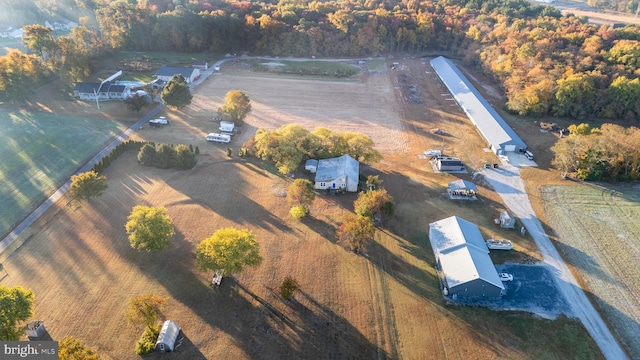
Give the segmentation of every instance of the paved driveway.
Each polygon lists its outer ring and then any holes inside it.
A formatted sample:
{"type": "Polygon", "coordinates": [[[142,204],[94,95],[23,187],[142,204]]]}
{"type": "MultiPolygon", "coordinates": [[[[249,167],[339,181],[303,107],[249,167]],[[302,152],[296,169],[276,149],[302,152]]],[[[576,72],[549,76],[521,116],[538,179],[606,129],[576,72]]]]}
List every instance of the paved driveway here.
{"type": "MultiPolygon", "coordinates": [[[[578,284],[562,258],[544,231],[532,208],[525,190],[524,183],[520,177],[519,168],[505,161],[499,169],[483,169],[482,174],[514,214],[519,217],[529,234],[533,237],[543,256],[543,261],[553,275],[557,288],[564,298],[566,302],[570,304],[571,315],[580,319],[607,359],[624,359],[628,358],[601,317],[578,284]]],[[[513,163],[518,163],[517,159],[523,155],[515,155],[513,163]]]]}

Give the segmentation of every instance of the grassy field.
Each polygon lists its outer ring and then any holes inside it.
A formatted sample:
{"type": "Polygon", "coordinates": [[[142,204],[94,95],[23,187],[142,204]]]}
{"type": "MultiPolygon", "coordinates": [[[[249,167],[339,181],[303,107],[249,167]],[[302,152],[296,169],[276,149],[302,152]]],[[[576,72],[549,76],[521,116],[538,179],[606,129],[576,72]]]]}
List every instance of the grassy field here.
{"type": "Polygon", "coordinates": [[[576,187],[556,186],[542,188],[542,195],[549,224],[557,234],[556,245],[572,265],[579,278],[605,314],[607,320],[614,328],[632,354],[640,354],[640,340],[637,336],[640,332],[640,269],[637,265],[640,254],[640,187],[635,185],[603,186],[588,184],[576,187]]]}
{"type": "MultiPolygon", "coordinates": [[[[184,343],[171,357],[175,359],[229,358],[240,359],[431,359],[600,359],[603,355],[581,325],[572,319],[544,320],[530,314],[447,305],[441,295],[427,236],[429,223],[456,214],[479,225],[485,238],[509,238],[513,233],[495,226],[492,219],[503,207],[498,196],[485,184],[478,182],[480,200],[472,204],[452,202],[443,195],[446,184],[459,176],[434,173],[426,161],[415,156],[437,145],[471,165],[492,161],[494,155],[482,151],[483,143],[459,109],[442,100],[440,83],[425,75],[425,64],[419,60],[403,60],[399,72],[369,75],[361,81],[347,83],[286,78],[266,78],[237,66],[238,77],[225,69],[206,80],[195,92],[192,104],[180,110],[165,110],[172,125],[161,128],[145,128],[133,134],[133,139],[175,144],[184,143],[200,147],[197,167],[186,172],[140,167],[134,153],[125,153],[106,170],[108,192],[91,202],[68,207],[64,198],[33,225],[31,237],[2,264],[1,285],[23,285],[36,293],[35,318],[45,321],[50,336],[57,340],[69,334],[96,348],[104,359],[138,359],[132,348],[142,329],[127,325],[123,314],[129,298],[151,291],[168,299],[163,317],[177,321],[183,330],[184,343]],[[353,211],[354,194],[339,196],[320,195],[303,221],[292,220],[282,193],[293,179],[282,177],[263,161],[226,156],[225,149],[230,146],[235,152],[259,127],[272,130],[289,123],[298,123],[310,129],[320,125],[336,131],[356,131],[371,136],[385,159],[378,164],[361,166],[362,173],[378,175],[396,203],[396,213],[381,227],[363,252],[355,254],[336,241],[336,229],[345,215],[353,211]],[[224,279],[221,287],[213,290],[209,285],[211,274],[196,270],[194,247],[220,227],[250,228],[256,234],[264,261],[261,266],[224,279]],[[130,248],[123,226],[134,205],[165,206],[177,229],[171,247],[158,253],[140,253],[130,248]],[[250,95],[253,110],[230,145],[207,143],[203,136],[218,126],[211,118],[229,89],[240,89],[250,95]],[[395,86],[400,79],[410,79],[422,93],[424,104],[407,104],[395,86]],[[295,278],[302,288],[292,301],[284,301],[276,291],[286,275],[295,278]],[[432,127],[446,130],[446,137],[431,133],[432,127]]],[[[540,256],[530,238],[514,238],[515,251],[500,257],[499,261],[532,261],[540,256]]],[[[145,359],[165,359],[155,353],[145,359]]],[[[295,178],[309,176],[297,171],[295,178]]],[[[471,173],[459,177],[471,180],[471,173]]]]}
{"type": "Polygon", "coordinates": [[[15,111],[11,112],[0,112],[1,141],[0,146],[0,205],[0,234],[6,234],[11,227],[51,193],[95,153],[123,129],[123,125],[117,122],[107,120],[55,115],[46,113],[34,113],[26,111],[15,111]]]}

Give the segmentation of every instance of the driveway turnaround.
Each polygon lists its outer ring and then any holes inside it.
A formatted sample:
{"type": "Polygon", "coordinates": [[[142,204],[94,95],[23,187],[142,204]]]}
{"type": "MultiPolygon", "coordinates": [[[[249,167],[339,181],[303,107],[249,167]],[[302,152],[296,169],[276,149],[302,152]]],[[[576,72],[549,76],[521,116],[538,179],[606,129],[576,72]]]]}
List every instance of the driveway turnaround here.
{"type": "MultiPolygon", "coordinates": [[[[564,295],[565,299],[570,305],[570,312],[567,316],[578,317],[597,344],[606,358],[611,360],[628,359],[627,355],[616,340],[575,279],[557,250],[553,245],[543,229],[533,210],[528,198],[523,181],[520,176],[519,168],[504,160],[500,167],[493,169],[485,169],[481,172],[485,178],[502,198],[505,204],[521,221],[526,229],[535,241],[543,256],[543,261],[550,269],[557,284],[557,289],[564,295]]],[[[515,155],[512,163],[517,162],[522,155],[515,155]]]]}

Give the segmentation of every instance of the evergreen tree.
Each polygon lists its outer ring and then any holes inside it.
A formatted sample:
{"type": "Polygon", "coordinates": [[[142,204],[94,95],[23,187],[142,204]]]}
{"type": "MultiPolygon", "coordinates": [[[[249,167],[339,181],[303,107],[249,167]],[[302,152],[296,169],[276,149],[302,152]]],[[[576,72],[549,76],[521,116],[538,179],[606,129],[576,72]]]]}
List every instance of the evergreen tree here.
{"type": "Polygon", "coordinates": [[[176,74],[166,85],[162,92],[161,97],[163,102],[168,105],[179,109],[185,106],[190,104],[193,97],[190,91],[190,89],[184,77],[180,74],[176,74]]]}

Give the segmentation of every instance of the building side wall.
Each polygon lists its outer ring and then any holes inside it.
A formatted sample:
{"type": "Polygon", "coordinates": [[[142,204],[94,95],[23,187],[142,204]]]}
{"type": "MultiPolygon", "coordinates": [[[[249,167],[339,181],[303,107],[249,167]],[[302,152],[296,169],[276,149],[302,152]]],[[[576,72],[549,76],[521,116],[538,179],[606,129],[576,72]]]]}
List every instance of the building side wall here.
{"type": "Polygon", "coordinates": [[[481,279],[477,279],[472,281],[471,281],[451,287],[449,287],[449,294],[455,294],[459,296],[470,297],[500,297],[501,289],[481,279]]]}

